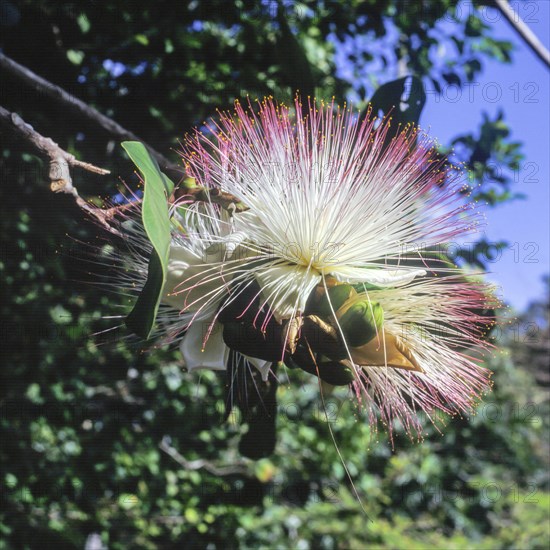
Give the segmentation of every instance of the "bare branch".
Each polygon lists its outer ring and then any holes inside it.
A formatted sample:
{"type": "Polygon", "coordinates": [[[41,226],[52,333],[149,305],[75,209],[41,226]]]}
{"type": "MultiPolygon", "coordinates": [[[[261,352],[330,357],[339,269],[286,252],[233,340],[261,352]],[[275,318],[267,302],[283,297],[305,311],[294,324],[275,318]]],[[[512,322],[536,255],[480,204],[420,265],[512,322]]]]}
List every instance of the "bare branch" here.
{"type": "Polygon", "coordinates": [[[216,476],[241,475],[247,477],[254,477],[248,464],[244,462],[239,462],[231,465],[223,466],[217,466],[208,461],[201,459],[190,461],[186,459],[175,448],[170,445],[170,437],[164,436],[159,445],[160,449],[172,458],[186,470],[196,470],[203,469],[216,476]]]}
{"type": "Polygon", "coordinates": [[[168,170],[182,174],[182,167],[172,162],[146,143],[132,132],[124,128],[113,120],[96,110],[58,86],[41,77],[29,69],[19,64],[0,52],[0,67],[25,84],[61,104],[66,108],[71,109],[96,125],[98,125],[120,141],[129,140],[142,142],[164,170],[168,170]]]}
{"type": "MultiPolygon", "coordinates": [[[[69,168],[74,167],[102,175],[108,175],[110,171],[76,159],[73,155],[62,149],[51,139],[43,136],[36,131],[18,115],[7,110],[0,105],[0,123],[15,135],[31,144],[37,152],[49,158],[50,164],[49,174],[50,182],[50,189],[55,192],[63,192],[73,195],[78,206],[94,217],[110,232],[117,234],[120,233],[108,222],[116,215],[133,206],[132,204],[116,206],[108,209],[101,209],[89,204],[79,196],[77,189],[73,185],[69,168]]],[[[190,201],[201,202],[212,202],[230,211],[242,211],[246,208],[232,195],[215,188],[207,189],[198,186],[190,188],[180,187],[171,199],[188,197],[190,201]]]]}
{"type": "MultiPolygon", "coordinates": [[[[28,86],[40,92],[78,113],[90,121],[99,126],[118,139],[138,141],[143,143],[162,169],[183,176],[183,168],[179,165],[173,163],[133,133],[127,130],[111,119],[67,92],[60,87],[39,76],[30,70],[11,59],[0,52],[0,67],[28,86]]],[[[80,207],[88,211],[92,208],[79,197],[75,190],[73,191],[67,164],[97,173],[109,173],[99,171],[92,165],[79,161],[58,147],[51,139],[43,137],[26,124],[16,115],[4,110],[3,118],[9,119],[9,126],[18,130],[19,135],[34,144],[42,153],[46,153],[52,159],[52,151],[63,152],[61,156],[56,153],[56,160],[50,163],[51,168],[52,190],[57,191],[72,192],[80,207]],[[52,177],[52,174],[64,174],[58,178],[52,177]],[[70,159],[66,162],[60,159],[70,159]],[[59,183],[55,183],[56,178],[59,183]]],[[[179,197],[183,195],[196,202],[211,202],[218,205],[227,210],[240,211],[247,209],[232,195],[216,188],[208,189],[199,186],[178,190],[179,197]]],[[[102,215],[102,224],[105,225],[105,221],[120,211],[118,207],[108,210],[94,209],[93,214],[96,218],[102,215]]]]}
{"type": "Polygon", "coordinates": [[[111,232],[117,232],[106,221],[115,214],[109,210],[104,211],[88,203],[80,197],[77,190],[73,184],[69,168],[74,167],[105,176],[111,172],[91,164],[77,160],[73,155],[62,149],[52,140],[43,136],[37,132],[18,115],[7,110],[0,105],[0,123],[13,134],[31,144],[37,152],[49,158],[49,169],[50,189],[55,192],[60,192],[71,194],[80,208],[97,219],[101,225],[111,232]]]}
{"type": "Polygon", "coordinates": [[[550,53],[538,38],[528,26],[511,7],[507,0],[493,0],[494,4],[510,24],[523,40],[540,59],[544,62],[547,67],[550,67],[550,53]]]}

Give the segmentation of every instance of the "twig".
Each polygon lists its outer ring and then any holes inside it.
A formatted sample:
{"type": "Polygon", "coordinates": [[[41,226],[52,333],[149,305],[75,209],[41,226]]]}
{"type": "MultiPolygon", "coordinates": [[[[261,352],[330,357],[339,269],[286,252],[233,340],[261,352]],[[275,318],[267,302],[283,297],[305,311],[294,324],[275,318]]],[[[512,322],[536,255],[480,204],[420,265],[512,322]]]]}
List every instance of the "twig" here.
{"type": "Polygon", "coordinates": [[[73,185],[69,168],[74,167],[102,175],[108,175],[110,171],[98,167],[92,164],[80,161],[71,154],[61,148],[52,140],[43,136],[37,132],[18,115],[7,110],[0,105],[0,121],[9,131],[33,145],[36,150],[49,158],[49,169],[50,189],[55,192],[60,192],[71,194],[79,207],[94,217],[110,232],[117,232],[107,222],[114,214],[110,209],[105,211],[91,205],[79,196],[78,191],[73,185]]]}
{"type": "MultiPolygon", "coordinates": [[[[173,163],[133,133],[127,130],[111,119],[72,95],[60,87],[39,76],[30,70],[11,59],[0,52],[0,67],[25,84],[60,103],[65,107],[78,113],[93,123],[99,126],[118,139],[140,141],[157,161],[162,169],[183,176],[182,167],[173,163]]],[[[242,211],[246,209],[234,196],[215,188],[207,190],[201,186],[189,189],[185,189],[184,194],[191,200],[197,202],[211,202],[218,205],[227,210],[242,211]]],[[[63,153],[66,158],[71,157],[69,165],[100,173],[109,173],[96,171],[94,166],[77,160],[73,156],[59,148],[51,139],[43,137],[22,121],[18,115],[13,114],[22,124],[18,124],[11,120],[11,125],[19,125],[20,129],[28,126],[30,133],[26,130],[18,134],[35,144],[40,143],[39,149],[51,156],[52,146],[63,153]]],[[[74,188],[68,188],[66,183],[60,183],[60,189],[55,189],[52,182],[52,191],[74,192],[77,203],[85,210],[92,208],[79,197],[74,188]]],[[[113,208],[108,211],[97,209],[92,212],[95,217],[102,216],[101,223],[106,227],[106,220],[119,212],[120,208],[113,208]]],[[[64,176],[58,179],[71,183],[66,164],[61,163],[59,167],[50,170],[50,179],[53,171],[64,176]]],[[[4,109],[3,118],[10,113],[4,109]]],[[[109,231],[113,230],[109,225],[109,231]]]]}
{"type": "Polygon", "coordinates": [[[160,449],[172,458],[186,470],[196,470],[203,469],[216,476],[241,475],[247,477],[254,477],[249,466],[246,463],[242,462],[227,466],[217,466],[208,461],[201,459],[190,461],[184,458],[175,448],[170,445],[170,437],[164,436],[159,445],[160,449]]]}
{"type": "MultiPolygon", "coordinates": [[[[119,231],[109,223],[115,216],[136,205],[131,203],[104,209],[93,206],[81,198],[73,184],[69,168],[74,167],[102,175],[108,175],[110,171],[76,159],[73,155],[64,150],[50,138],[44,137],[18,115],[7,110],[0,105],[0,123],[12,133],[28,142],[40,153],[49,158],[49,169],[50,189],[54,192],[60,192],[71,194],[80,208],[98,220],[103,227],[110,232],[119,235],[119,231]]],[[[222,192],[216,189],[206,190],[202,186],[183,190],[184,195],[193,201],[210,201],[228,210],[241,211],[245,209],[237,199],[228,193],[222,192]]]]}
{"type": "Polygon", "coordinates": [[[181,175],[182,171],[180,166],[171,162],[160,153],[146,143],[132,132],[124,128],[116,122],[69,93],[60,87],[41,77],[29,69],[19,64],[0,52],[0,67],[22,82],[41,93],[63,105],[66,108],[71,109],[102,128],[121,141],[128,140],[142,142],[163,169],[176,172],[181,175]]]}
{"type": "Polygon", "coordinates": [[[507,0],[493,0],[496,7],[502,14],[506,18],[509,23],[524,41],[539,58],[550,68],[550,53],[538,38],[528,26],[511,7],[507,0]]]}

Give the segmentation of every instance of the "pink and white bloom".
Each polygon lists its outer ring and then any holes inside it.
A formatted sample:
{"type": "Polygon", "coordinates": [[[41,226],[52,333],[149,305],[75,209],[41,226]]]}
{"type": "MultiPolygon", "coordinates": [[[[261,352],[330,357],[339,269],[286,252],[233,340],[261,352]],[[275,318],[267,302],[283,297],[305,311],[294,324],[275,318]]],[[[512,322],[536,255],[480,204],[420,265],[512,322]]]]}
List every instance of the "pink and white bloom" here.
{"type": "MultiPolygon", "coordinates": [[[[176,338],[184,334],[180,347],[188,368],[203,367],[225,370],[229,355],[221,327],[224,312],[238,310],[230,322],[238,325],[245,318],[261,330],[306,316],[312,293],[335,285],[352,284],[358,301],[367,299],[383,309],[383,325],[372,340],[354,348],[348,345],[336,310],[328,312],[323,322],[331,323],[346,344],[347,358],[331,357],[337,368],[341,364],[353,372],[355,393],[373,417],[380,416],[391,432],[393,420],[400,420],[408,432],[422,430],[415,412],[422,411],[431,417],[436,409],[451,413],[466,411],[488,386],[488,374],[472,350],[483,349],[481,327],[488,324],[478,312],[488,306],[487,291],[482,285],[462,278],[452,269],[428,267],[429,252],[471,231],[477,225],[476,214],[463,197],[464,188],[454,173],[447,169],[429,138],[415,128],[406,128],[391,140],[387,139],[391,121],[359,116],[351,109],[321,102],[304,105],[297,99],[292,109],[268,99],[246,110],[237,102],[234,113],[221,113],[205,132],[197,131],[185,139],[182,152],[187,174],[210,193],[228,192],[247,209],[230,213],[211,203],[173,205],[173,233],[167,280],[163,293],[164,313],[160,320],[176,338]]],[[[253,357],[246,357],[267,379],[270,363],[253,357]]],[[[281,359],[288,353],[289,331],[281,345],[281,359]]],[[[314,351],[321,362],[328,354],[314,351]]]]}
{"type": "Polygon", "coordinates": [[[210,134],[198,132],[184,141],[183,154],[187,172],[202,186],[231,193],[250,210],[234,216],[235,230],[245,235],[248,243],[247,265],[262,289],[263,300],[277,320],[292,318],[302,312],[312,290],[328,275],[342,282],[366,283],[383,287],[398,287],[426,274],[424,269],[404,267],[399,262],[413,249],[426,249],[449,241],[473,226],[472,216],[466,215],[468,207],[458,194],[459,184],[446,174],[431,142],[414,130],[407,128],[384,149],[389,122],[384,120],[376,129],[377,120],[368,116],[362,120],[350,109],[322,103],[305,106],[297,99],[293,110],[267,99],[260,103],[258,111],[246,110],[237,102],[234,115],[222,112],[218,121],[209,125],[210,134]]]}

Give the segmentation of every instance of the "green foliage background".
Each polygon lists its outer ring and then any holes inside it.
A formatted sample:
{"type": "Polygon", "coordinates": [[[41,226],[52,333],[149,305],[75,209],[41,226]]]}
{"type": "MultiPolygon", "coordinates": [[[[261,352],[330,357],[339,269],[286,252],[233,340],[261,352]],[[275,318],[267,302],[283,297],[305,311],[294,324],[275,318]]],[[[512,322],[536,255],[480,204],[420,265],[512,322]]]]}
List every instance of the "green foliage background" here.
{"type": "MultiPolygon", "coordinates": [[[[0,548],[83,548],[90,534],[98,534],[106,548],[546,548],[550,539],[548,471],[548,377],[545,370],[549,343],[548,302],[540,301],[495,334],[499,351],[489,362],[496,386],[473,417],[449,419],[443,436],[429,426],[421,444],[398,437],[393,448],[384,435],[373,433],[344,390],[325,397],[326,414],[316,382],[296,374],[278,390],[278,444],[274,455],[256,462],[239,457],[236,444],[246,428],[235,414],[223,423],[225,380],[215,373],[186,374],[177,353],[165,349],[146,354],[120,330],[93,335],[118,323],[101,317],[121,314],[122,298],[109,288],[109,266],[90,266],[82,260],[91,253],[81,242],[94,243],[100,261],[108,239],[68,198],[48,191],[47,166],[22,143],[5,139],[0,166],[2,177],[2,338],[4,351],[1,408],[2,450],[0,548]],[[369,517],[362,513],[329,432],[329,424],[369,517]],[[160,448],[162,442],[179,453],[175,458],[160,448]]],[[[370,36],[372,41],[350,61],[358,77],[367,61],[377,59],[387,67],[404,58],[410,72],[437,85],[471,82],[489,56],[509,63],[512,45],[494,38],[482,18],[484,2],[466,18],[455,18],[454,0],[318,2],[148,2],[141,0],[110,2],[25,1],[1,3],[2,49],[6,54],[101,110],[170,157],[183,133],[244,95],[290,98],[295,91],[343,100],[353,90],[363,107],[379,83],[374,73],[369,85],[338,79],[331,37],[370,36]],[[431,31],[445,19],[457,52],[442,68],[432,65],[430,53],[439,43],[431,31]],[[398,39],[385,51],[373,47],[393,30],[398,39]]],[[[118,176],[135,185],[132,167],[110,136],[59,105],[3,75],[0,102],[81,159],[112,169],[113,178],[78,174],[75,182],[83,196],[100,198],[118,193],[118,176]]],[[[477,195],[495,205],[514,196],[510,180],[487,173],[488,160],[513,168],[521,158],[520,144],[510,141],[504,113],[495,120],[486,117],[470,135],[455,137],[474,179],[481,184],[477,195]]]]}

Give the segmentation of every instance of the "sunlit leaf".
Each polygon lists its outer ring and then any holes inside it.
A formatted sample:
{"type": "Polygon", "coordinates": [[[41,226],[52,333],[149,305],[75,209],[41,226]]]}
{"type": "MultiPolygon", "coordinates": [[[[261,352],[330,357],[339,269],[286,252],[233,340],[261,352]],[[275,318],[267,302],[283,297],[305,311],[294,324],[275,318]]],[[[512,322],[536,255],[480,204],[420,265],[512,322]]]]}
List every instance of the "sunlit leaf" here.
{"type": "Polygon", "coordinates": [[[127,326],[140,337],[147,338],[151,332],[160,302],[161,294],[165,279],[169,252],[170,238],[170,224],[167,199],[173,190],[174,184],[161,172],[157,163],[141,142],[123,142],[122,145],[143,176],[144,182],[144,195],[142,205],[142,218],[145,231],[153,247],[149,263],[147,280],[133,309],[126,319],[127,326]]]}

